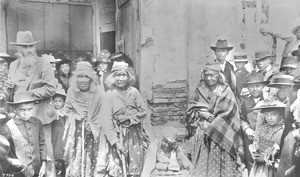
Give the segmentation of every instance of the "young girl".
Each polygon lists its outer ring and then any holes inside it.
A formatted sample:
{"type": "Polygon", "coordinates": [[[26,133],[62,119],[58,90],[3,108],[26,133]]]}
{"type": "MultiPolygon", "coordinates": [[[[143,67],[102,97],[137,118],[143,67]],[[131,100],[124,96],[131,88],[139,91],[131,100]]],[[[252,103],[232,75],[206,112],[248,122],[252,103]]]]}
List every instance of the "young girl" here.
{"type": "Polygon", "coordinates": [[[65,167],[63,159],[64,147],[63,138],[65,126],[65,121],[66,123],[67,116],[64,114],[63,109],[65,103],[66,95],[63,89],[61,88],[62,89],[58,89],[58,90],[54,96],[52,97],[57,114],[57,119],[52,122],[52,138],[53,150],[55,162],[57,177],[63,177],[65,172],[65,167]]]}
{"type": "Polygon", "coordinates": [[[271,177],[275,176],[278,163],[278,159],[276,155],[279,150],[279,146],[284,126],[283,123],[285,104],[281,102],[277,101],[271,102],[261,102],[261,104],[257,104],[253,109],[260,109],[261,125],[257,125],[256,132],[253,143],[249,147],[250,152],[251,152],[254,162],[253,166],[250,173],[250,177],[271,177]]]}

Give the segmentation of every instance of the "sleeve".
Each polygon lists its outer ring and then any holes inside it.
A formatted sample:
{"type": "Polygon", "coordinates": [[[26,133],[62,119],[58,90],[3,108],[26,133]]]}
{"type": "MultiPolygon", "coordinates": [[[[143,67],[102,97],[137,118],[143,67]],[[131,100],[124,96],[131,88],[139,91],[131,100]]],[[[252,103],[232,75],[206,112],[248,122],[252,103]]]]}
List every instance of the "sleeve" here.
{"type": "Polygon", "coordinates": [[[73,95],[71,90],[69,90],[69,92],[67,94],[65,103],[64,107],[64,111],[67,116],[68,117],[76,120],[76,119],[81,117],[81,115],[75,111],[74,107],[72,105],[73,99],[74,95],[73,95]]]}
{"type": "Polygon", "coordinates": [[[41,80],[42,85],[41,87],[30,90],[33,94],[39,98],[49,98],[55,94],[57,86],[57,82],[55,76],[54,77],[54,72],[50,64],[50,63],[43,61],[41,72],[42,77],[41,78],[42,82],[41,80]]]}
{"type": "Polygon", "coordinates": [[[250,127],[248,122],[247,121],[247,116],[246,105],[245,105],[246,103],[243,99],[241,102],[241,127],[244,132],[247,128],[248,128],[250,127]]]}
{"type": "Polygon", "coordinates": [[[39,143],[40,151],[41,161],[47,161],[47,148],[46,146],[44,133],[42,124],[39,120],[39,143]]]}
{"type": "Polygon", "coordinates": [[[108,141],[109,141],[111,145],[113,145],[119,141],[115,125],[113,121],[112,110],[112,105],[110,101],[112,100],[111,94],[106,94],[104,98],[103,105],[101,108],[101,116],[104,120],[104,132],[108,141]]]}
{"type": "Polygon", "coordinates": [[[140,123],[143,119],[145,119],[147,115],[145,106],[144,101],[142,98],[142,97],[139,91],[135,89],[135,93],[134,91],[135,97],[136,111],[132,112],[134,113],[129,113],[128,115],[130,118],[131,124],[136,124],[140,123]]]}

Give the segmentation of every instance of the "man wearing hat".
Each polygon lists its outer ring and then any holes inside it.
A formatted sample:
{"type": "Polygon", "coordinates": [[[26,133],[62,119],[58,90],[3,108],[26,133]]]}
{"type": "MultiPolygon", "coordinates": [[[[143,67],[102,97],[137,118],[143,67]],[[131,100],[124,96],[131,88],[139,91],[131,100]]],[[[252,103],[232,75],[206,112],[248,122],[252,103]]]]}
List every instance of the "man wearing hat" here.
{"type": "Polygon", "coordinates": [[[250,73],[246,70],[245,65],[246,64],[248,63],[247,55],[245,54],[236,54],[235,53],[234,58],[235,65],[237,69],[234,73],[236,77],[236,81],[237,93],[238,98],[240,98],[241,92],[244,86],[244,84],[247,74],[249,74],[250,73]]]}
{"type": "Polygon", "coordinates": [[[226,60],[227,54],[228,56],[229,51],[233,49],[233,47],[229,47],[228,44],[227,40],[223,40],[219,39],[216,43],[216,45],[210,47],[214,52],[216,56],[216,57],[215,61],[220,64],[221,70],[221,71],[225,77],[226,83],[228,83],[233,93],[236,93],[236,78],[234,74],[234,69],[232,65],[228,62],[226,60]]]}
{"type": "Polygon", "coordinates": [[[108,89],[104,87],[104,78],[108,78],[106,77],[110,74],[109,69],[109,65],[111,62],[109,58],[110,58],[111,54],[109,51],[104,49],[100,52],[100,56],[97,60],[95,64],[95,70],[96,68],[97,75],[99,79],[100,86],[103,90],[107,90],[108,89]]]}
{"type": "Polygon", "coordinates": [[[15,111],[16,115],[7,123],[8,126],[12,132],[12,138],[13,138],[16,150],[16,154],[21,163],[23,167],[22,174],[15,175],[18,177],[41,177],[45,176],[46,172],[47,152],[47,148],[45,142],[44,132],[42,122],[38,119],[33,116],[39,101],[41,99],[34,95],[29,91],[21,91],[15,93],[13,102],[8,102],[12,107],[15,111]]]}
{"type": "Polygon", "coordinates": [[[286,104],[288,101],[288,97],[291,91],[293,83],[294,77],[289,75],[279,74],[277,74],[273,76],[269,84],[268,83],[268,87],[273,87],[277,88],[278,92],[277,90],[276,98],[277,100],[286,104]]]}
{"type": "Polygon", "coordinates": [[[283,61],[282,66],[280,69],[281,72],[285,74],[290,75],[294,77],[295,77],[300,74],[298,67],[297,57],[293,56],[290,56],[288,57],[283,61]]]}
{"type": "Polygon", "coordinates": [[[263,50],[261,51],[256,51],[255,54],[255,60],[257,65],[258,71],[258,72],[263,74],[264,77],[264,81],[269,81],[275,72],[275,70],[272,66],[271,64],[272,62],[272,57],[268,51],[263,50]]]}
{"type": "MultiPolygon", "coordinates": [[[[53,157],[51,138],[51,123],[56,117],[54,106],[51,102],[51,98],[55,93],[57,85],[56,80],[54,76],[54,72],[49,62],[42,58],[37,56],[36,51],[36,46],[34,46],[40,42],[38,41],[34,41],[31,31],[18,31],[16,42],[10,42],[10,44],[15,45],[18,52],[22,54],[22,57],[18,59],[11,63],[9,71],[7,84],[8,84],[11,91],[12,96],[17,92],[23,91],[27,91],[33,95],[41,100],[37,105],[37,109],[35,117],[41,120],[45,134],[46,140],[46,144],[48,148],[48,156],[52,161],[53,157]]],[[[49,163],[49,168],[51,172],[48,172],[48,176],[55,176],[55,168],[53,163],[49,163]]]]}
{"type": "Polygon", "coordinates": [[[252,109],[258,102],[263,100],[263,89],[266,85],[269,82],[263,80],[263,76],[261,73],[251,72],[246,77],[246,79],[244,83],[245,87],[249,90],[250,94],[248,95],[243,95],[241,99],[241,125],[243,134],[242,139],[243,137],[243,144],[245,156],[245,159],[244,159],[246,167],[248,170],[248,172],[250,172],[253,162],[250,151],[249,150],[249,145],[253,142],[254,134],[256,128],[257,116],[257,111],[253,111],[252,109]]]}

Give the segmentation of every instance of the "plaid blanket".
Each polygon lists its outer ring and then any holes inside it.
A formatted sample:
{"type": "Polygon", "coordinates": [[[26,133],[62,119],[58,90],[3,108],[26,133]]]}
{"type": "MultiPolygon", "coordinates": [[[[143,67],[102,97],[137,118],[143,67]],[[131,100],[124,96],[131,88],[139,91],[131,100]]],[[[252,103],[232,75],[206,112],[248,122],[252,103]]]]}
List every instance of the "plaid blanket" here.
{"type": "Polygon", "coordinates": [[[194,98],[192,100],[189,104],[187,111],[188,123],[192,124],[195,120],[194,116],[196,111],[208,111],[216,117],[204,131],[206,135],[220,146],[226,150],[232,157],[236,157],[237,154],[243,155],[240,123],[240,117],[237,102],[233,93],[228,85],[219,84],[216,93],[211,92],[209,88],[202,82],[200,82],[196,89],[194,98]]]}

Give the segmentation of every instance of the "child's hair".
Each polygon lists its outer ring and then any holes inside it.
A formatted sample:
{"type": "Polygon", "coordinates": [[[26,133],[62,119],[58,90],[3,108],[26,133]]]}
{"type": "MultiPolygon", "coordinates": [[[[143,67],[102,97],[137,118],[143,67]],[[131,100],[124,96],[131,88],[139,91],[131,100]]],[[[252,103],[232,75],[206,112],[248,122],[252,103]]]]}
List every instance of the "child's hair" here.
{"type": "Polygon", "coordinates": [[[52,99],[55,100],[55,98],[59,97],[63,98],[64,102],[66,100],[66,96],[65,96],[58,94],[54,94],[56,95],[52,96],[52,99]]]}
{"type": "MultiPolygon", "coordinates": [[[[285,108],[280,108],[282,107],[278,108],[269,108],[261,109],[261,111],[259,112],[263,113],[267,112],[274,111],[278,112],[280,117],[281,117],[281,120],[278,122],[282,122],[285,115],[285,108]]],[[[266,121],[264,117],[263,118],[265,124],[266,122],[266,121]]]]}

